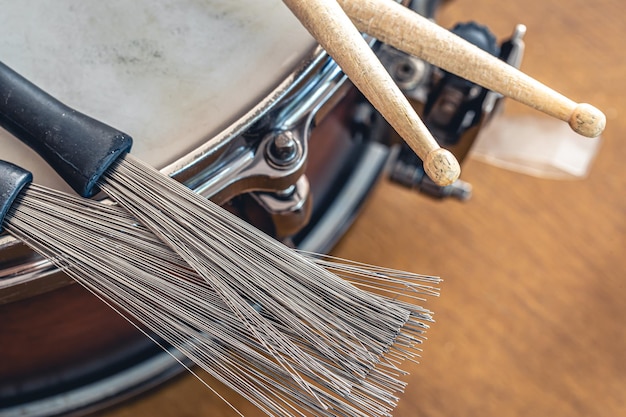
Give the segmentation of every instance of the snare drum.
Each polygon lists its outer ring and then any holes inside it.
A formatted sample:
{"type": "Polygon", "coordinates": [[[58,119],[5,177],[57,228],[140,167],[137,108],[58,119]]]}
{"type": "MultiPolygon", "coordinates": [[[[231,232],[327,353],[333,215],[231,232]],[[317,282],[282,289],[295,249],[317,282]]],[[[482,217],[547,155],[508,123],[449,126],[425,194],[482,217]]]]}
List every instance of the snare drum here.
{"type": "MultiPolygon", "coordinates": [[[[0,60],[68,105],[130,134],[135,139],[133,153],[204,195],[210,197],[274,236],[309,250],[326,251],[346,227],[384,165],[388,148],[380,143],[386,137],[387,127],[279,0],[152,0],[132,1],[30,0],[18,2],[0,0],[0,60]]],[[[181,371],[181,367],[110,309],[8,235],[0,235],[0,415],[53,415],[92,410],[154,385],[181,371]]],[[[1,158],[31,169],[37,183],[66,191],[70,190],[39,157],[7,133],[0,130],[1,158]]]]}

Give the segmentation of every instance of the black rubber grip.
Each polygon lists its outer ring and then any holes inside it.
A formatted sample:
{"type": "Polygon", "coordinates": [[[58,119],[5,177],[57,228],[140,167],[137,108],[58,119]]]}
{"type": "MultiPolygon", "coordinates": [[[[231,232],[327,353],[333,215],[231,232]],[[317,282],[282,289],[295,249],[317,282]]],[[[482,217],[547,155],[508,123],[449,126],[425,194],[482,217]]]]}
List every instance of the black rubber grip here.
{"type": "Polygon", "coordinates": [[[68,184],[79,194],[84,197],[91,197],[98,192],[96,183],[114,161],[129,151],[132,145],[131,137],[105,124],[76,111],[60,102],[0,62],[0,125],[34,150],[51,165],[68,184]]]}
{"type": "Polygon", "coordinates": [[[32,182],[32,174],[29,172],[11,163],[0,160],[0,232],[2,232],[5,218],[6,215],[23,188],[32,182]]]}

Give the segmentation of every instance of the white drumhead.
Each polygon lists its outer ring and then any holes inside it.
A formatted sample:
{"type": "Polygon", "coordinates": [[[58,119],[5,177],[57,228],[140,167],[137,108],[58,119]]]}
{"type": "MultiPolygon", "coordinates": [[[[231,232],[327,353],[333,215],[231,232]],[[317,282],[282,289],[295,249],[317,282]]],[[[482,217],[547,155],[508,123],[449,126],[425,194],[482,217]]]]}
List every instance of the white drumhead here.
{"type": "MultiPolygon", "coordinates": [[[[157,167],[171,163],[226,127],[254,106],[284,79],[314,47],[314,42],[280,0],[108,0],[104,1],[80,0],[0,0],[0,60],[66,104],[129,134],[134,138],[133,154],[157,167]]],[[[67,186],[32,152],[0,128],[0,158],[19,164],[34,172],[36,183],[67,190],[67,186]]]]}

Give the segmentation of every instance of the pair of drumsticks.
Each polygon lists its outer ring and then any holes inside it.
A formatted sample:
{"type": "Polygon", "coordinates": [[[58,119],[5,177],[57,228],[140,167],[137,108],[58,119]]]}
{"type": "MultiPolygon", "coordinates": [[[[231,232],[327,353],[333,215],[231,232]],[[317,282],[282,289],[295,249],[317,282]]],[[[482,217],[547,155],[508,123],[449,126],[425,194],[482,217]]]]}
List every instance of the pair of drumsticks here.
{"type": "Polygon", "coordinates": [[[426,173],[438,185],[445,186],[455,181],[460,176],[460,165],[451,152],[440,147],[362,36],[361,31],[402,51],[425,60],[438,67],[567,122],[575,132],[588,137],[598,137],[604,129],[607,120],[603,113],[589,104],[579,104],[560,94],[511,66],[418,14],[392,0],[282,0],[291,10],[317,41],[337,63],[353,83],[423,161],[426,173]]]}

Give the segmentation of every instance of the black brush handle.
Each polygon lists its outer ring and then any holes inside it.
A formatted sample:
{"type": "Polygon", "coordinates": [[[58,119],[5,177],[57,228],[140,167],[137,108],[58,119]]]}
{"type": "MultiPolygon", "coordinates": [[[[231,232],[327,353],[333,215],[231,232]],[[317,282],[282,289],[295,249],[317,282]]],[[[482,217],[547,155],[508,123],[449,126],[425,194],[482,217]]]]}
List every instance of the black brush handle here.
{"type": "Polygon", "coordinates": [[[24,169],[8,162],[0,160],[0,232],[3,232],[3,225],[5,217],[8,212],[23,188],[32,182],[32,174],[24,169]]]}
{"type": "Polygon", "coordinates": [[[90,197],[99,192],[96,183],[114,161],[129,151],[132,145],[131,137],[105,124],[76,111],[60,102],[5,65],[0,62],[0,125],[37,152],[79,194],[84,197],[90,197]]]}

